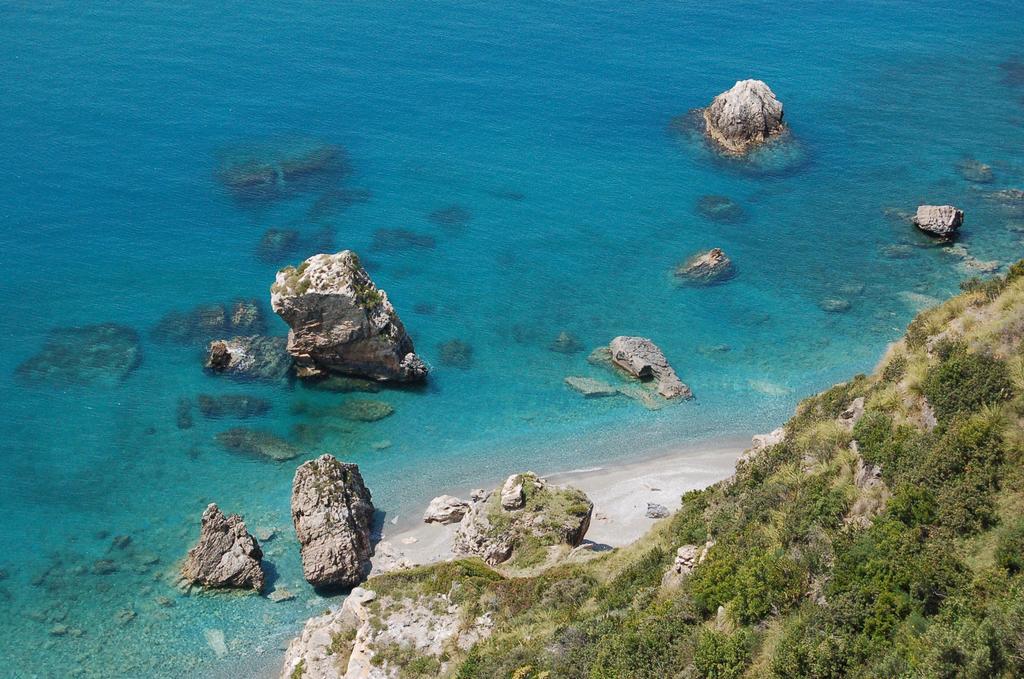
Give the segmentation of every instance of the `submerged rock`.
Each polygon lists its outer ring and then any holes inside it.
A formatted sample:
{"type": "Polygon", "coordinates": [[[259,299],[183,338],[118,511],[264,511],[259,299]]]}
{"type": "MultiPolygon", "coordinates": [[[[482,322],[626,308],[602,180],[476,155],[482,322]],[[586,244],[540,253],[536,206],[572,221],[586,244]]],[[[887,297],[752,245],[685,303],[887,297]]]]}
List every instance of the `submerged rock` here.
{"type": "Polygon", "coordinates": [[[575,335],[567,331],[562,331],[553,341],[550,347],[551,350],[558,353],[569,354],[577,353],[583,350],[583,345],[575,335]]]}
{"type": "Polygon", "coordinates": [[[473,347],[468,343],[458,339],[454,339],[441,343],[438,348],[439,354],[439,361],[443,366],[465,369],[472,367],[473,357],[473,347]]]}
{"type": "Polygon", "coordinates": [[[241,299],[228,304],[206,304],[200,305],[187,312],[173,311],[164,316],[152,331],[153,339],[159,342],[185,345],[206,343],[216,338],[228,335],[262,335],[266,329],[266,318],[258,301],[241,299]]]}
{"type": "Polygon", "coordinates": [[[963,222],[964,212],[951,205],[920,205],[912,221],[921,230],[940,237],[950,237],[959,229],[963,222]]]}
{"type": "Polygon", "coordinates": [[[355,392],[376,393],[380,391],[379,383],[364,379],[337,375],[331,375],[320,379],[308,379],[303,382],[303,386],[315,390],[336,393],[351,393],[355,392]]]}
{"type": "Polygon", "coordinates": [[[292,358],[286,348],[287,344],[284,338],[260,336],[249,336],[213,341],[208,346],[205,367],[210,371],[243,379],[250,379],[266,381],[280,381],[286,378],[292,366],[292,358]]]}
{"type": "Polygon", "coordinates": [[[284,461],[297,457],[301,451],[295,446],[269,431],[236,427],[220,433],[215,436],[216,442],[227,451],[277,461],[284,461]]]}
{"type": "Polygon", "coordinates": [[[270,411],[271,405],[268,400],[261,398],[244,394],[212,395],[202,394],[197,397],[197,405],[204,417],[214,419],[227,417],[243,419],[263,415],[270,411]]]}
{"type": "Polygon", "coordinates": [[[956,164],[957,171],[965,180],[977,183],[990,183],[994,181],[994,175],[991,166],[981,162],[973,158],[965,158],[956,164]]]}
{"type": "Polygon", "coordinates": [[[471,219],[472,215],[467,209],[459,205],[452,205],[447,207],[435,210],[428,215],[428,219],[432,222],[444,228],[451,230],[457,230],[463,228],[471,219]]]}
{"type": "Polygon", "coordinates": [[[238,198],[253,200],[269,200],[281,198],[300,191],[318,188],[320,184],[331,181],[349,171],[344,151],[340,147],[312,140],[293,139],[253,143],[225,149],[221,153],[217,176],[221,183],[238,198]]]}
{"type": "Polygon", "coordinates": [[[178,429],[189,429],[193,426],[192,407],[191,401],[185,397],[180,397],[177,402],[176,409],[176,424],[178,429]]]}
{"type": "Polygon", "coordinates": [[[225,517],[216,504],[211,503],[202,514],[200,540],[189,552],[181,570],[182,576],[190,582],[213,588],[251,588],[258,592],[263,588],[265,580],[261,562],[263,554],[256,539],[248,532],[242,518],[236,515],[225,517]]]}
{"type": "Polygon", "coordinates": [[[15,375],[18,380],[28,384],[41,385],[57,385],[114,386],[125,380],[131,372],[141,364],[142,352],[138,334],[130,327],[110,323],[83,326],[56,328],[50,331],[40,351],[15,368],[15,375]]]}
{"type": "Polygon", "coordinates": [[[460,522],[470,508],[470,503],[450,495],[443,495],[434,498],[429,504],[423,516],[423,522],[430,523],[451,524],[460,522]]]}
{"type": "Polygon", "coordinates": [[[716,96],[708,108],[704,110],[705,131],[709,138],[721,146],[727,153],[740,155],[746,153],[749,149],[783,133],[786,129],[783,120],[783,106],[769,87],[763,81],[748,79],[736,83],[731,89],[716,96]]]}
{"type": "Polygon", "coordinates": [[[818,306],[824,311],[832,313],[841,313],[849,311],[852,306],[848,300],[840,298],[825,298],[820,301],[818,306]]]}
{"type": "Polygon", "coordinates": [[[726,196],[710,194],[699,197],[697,204],[697,212],[710,220],[726,223],[733,223],[741,221],[745,218],[745,213],[742,207],[734,201],[726,196]]]}
{"type": "Polygon", "coordinates": [[[338,414],[346,420],[364,422],[373,422],[386,418],[394,413],[394,408],[386,402],[366,399],[351,399],[341,404],[337,410],[338,414]]]}
{"type": "Polygon", "coordinates": [[[294,477],[291,504],[291,514],[299,542],[304,576],[314,586],[351,587],[362,581],[369,570],[372,551],[370,537],[374,509],[370,493],[364,484],[357,465],[342,463],[332,456],[326,454],[300,465],[294,477]]]}
{"type": "Polygon", "coordinates": [[[612,362],[640,380],[655,380],[659,394],[665,398],[682,398],[687,400],[693,397],[692,390],[680,380],[660,349],[648,338],[620,336],[613,339],[609,346],[612,362]]]}
{"type": "Polygon", "coordinates": [[[284,229],[270,228],[265,231],[256,248],[256,257],[259,261],[270,264],[278,264],[295,256],[299,245],[299,232],[294,229],[284,229]]]}
{"type": "Polygon", "coordinates": [[[582,542],[590,523],[593,505],[583,492],[573,488],[551,486],[534,473],[511,475],[499,491],[492,492],[485,500],[472,504],[460,524],[455,537],[453,548],[456,554],[480,557],[492,565],[507,561],[518,547],[528,541],[533,544],[548,547],[562,544],[574,547],[582,542]]]}
{"type": "Polygon", "coordinates": [[[355,204],[367,202],[372,198],[372,194],[369,190],[360,188],[340,187],[330,189],[321,194],[310,208],[309,219],[314,222],[334,217],[340,214],[355,204]]]}
{"type": "Polygon", "coordinates": [[[676,267],[674,274],[676,278],[693,284],[706,285],[727,280],[735,276],[735,269],[729,257],[719,248],[712,249],[694,254],[685,262],[676,267]]]}
{"type": "Polygon", "coordinates": [[[386,229],[376,229],[370,248],[371,252],[397,252],[415,249],[433,249],[436,245],[436,239],[432,236],[418,233],[405,229],[386,229]]]}
{"type": "Polygon", "coordinates": [[[300,370],[300,377],[333,372],[376,379],[406,382],[424,380],[429,369],[414,352],[413,344],[386,293],[376,287],[353,252],[347,250],[333,255],[321,254],[309,258],[298,267],[287,267],[279,272],[271,289],[272,308],[291,326],[287,347],[300,370]]]}
{"type": "Polygon", "coordinates": [[[599,380],[587,377],[579,376],[567,376],[564,380],[565,384],[575,391],[587,398],[593,398],[613,396],[619,394],[619,388],[615,386],[599,380]]]}

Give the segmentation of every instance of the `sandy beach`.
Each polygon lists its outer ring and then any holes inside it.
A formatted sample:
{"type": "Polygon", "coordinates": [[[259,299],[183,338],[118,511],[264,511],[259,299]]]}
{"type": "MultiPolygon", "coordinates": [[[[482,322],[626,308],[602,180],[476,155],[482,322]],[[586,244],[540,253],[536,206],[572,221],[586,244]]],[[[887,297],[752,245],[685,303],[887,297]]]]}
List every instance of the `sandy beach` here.
{"type": "MultiPolygon", "coordinates": [[[[549,472],[539,471],[550,483],[574,486],[586,492],[594,504],[593,518],[585,541],[609,547],[620,547],[633,542],[647,531],[656,520],[646,517],[648,503],[661,504],[671,512],[679,508],[682,494],[691,490],[705,487],[729,476],[733,471],[736,459],[750,444],[750,438],[737,436],[662,449],[641,460],[589,469],[549,472]]],[[[397,564],[425,564],[452,558],[451,544],[456,525],[444,526],[419,522],[413,525],[396,526],[386,523],[373,560],[375,574],[392,569],[397,564]]],[[[469,489],[438,489],[438,496],[445,493],[467,498],[469,489]]],[[[494,479],[487,487],[494,488],[504,481],[504,477],[494,479]]]]}

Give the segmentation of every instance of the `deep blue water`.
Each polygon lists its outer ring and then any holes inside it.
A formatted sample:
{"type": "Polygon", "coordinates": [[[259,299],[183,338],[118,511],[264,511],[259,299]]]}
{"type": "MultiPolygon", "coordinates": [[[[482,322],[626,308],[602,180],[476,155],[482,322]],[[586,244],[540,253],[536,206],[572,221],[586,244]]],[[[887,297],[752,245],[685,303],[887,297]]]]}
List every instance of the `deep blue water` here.
{"type": "MultiPolygon", "coordinates": [[[[488,482],[525,467],[544,472],[635,458],[654,446],[773,428],[803,396],[873,365],[920,305],[952,293],[965,273],[951,254],[883,212],[928,202],[955,203],[968,212],[961,240],[978,259],[1010,262],[1023,255],[1024,215],[987,198],[986,191],[1024,186],[1024,57],[1019,2],[917,3],[699,3],[271,3],[178,7],[152,1],[131,3],[0,3],[0,264],[2,458],[0,462],[0,651],[3,676],[243,676],[274,657],[304,619],[327,605],[303,580],[287,511],[291,476],[298,461],[326,450],[360,465],[385,517],[409,525],[413,509],[441,489],[488,482]],[[155,342],[152,328],[170,311],[243,297],[266,299],[277,265],[255,257],[260,237],[269,227],[300,230],[299,262],[325,230],[368,260],[434,372],[426,390],[376,393],[397,410],[389,419],[335,430],[293,462],[278,464],[225,453],[212,437],[240,423],[292,437],[309,416],[294,411],[350,399],[293,386],[240,384],[204,375],[196,348],[155,342]],[[670,121],[747,76],[765,79],[783,102],[804,161],[778,173],[720,162],[671,131],[670,121]],[[278,536],[264,545],[277,582],[298,595],[283,604],[251,596],[182,596],[172,585],[176,564],[195,540],[201,509],[212,500],[278,536]],[[566,374],[601,375],[585,361],[588,350],[620,334],[644,334],[659,343],[698,399],[653,412],[625,399],[584,400],[562,385],[566,374]],[[55,329],[103,322],[127,325],[141,337],[142,363],[119,385],[25,384],[15,373],[55,329]],[[343,146],[351,169],[272,200],[238,200],[216,178],[225,149],[256,145],[286,150],[311,140],[343,146]],[[274,408],[258,421],[205,420],[179,430],[175,404],[201,393],[247,393],[270,399],[274,408]],[[718,287],[679,288],[668,273],[692,251],[722,246],[737,264],[738,277],[718,287]],[[746,219],[729,223],[708,220],[694,208],[703,194],[726,194],[742,207],[746,219]],[[378,229],[403,229],[435,239],[433,247],[374,248],[378,229]],[[474,348],[470,368],[440,366],[438,344],[460,338],[474,348]],[[955,168],[967,156],[993,166],[994,182],[972,185],[955,168]],[[438,225],[427,216],[455,204],[471,217],[460,229],[438,225]],[[561,330],[575,334],[587,349],[567,356],[548,348],[561,330]],[[326,210],[311,208],[336,188],[368,199],[326,210]],[[203,634],[222,629],[230,653],[218,659],[203,634]],[[838,296],[851,302],[849,312],[826,313],[818,302],[838,296]],[[113,560],[116,572],[95,574],[96,560],[113,560]],[[127,549],[111,545],[119,534],[132,537],[127,549]]],[[[285,334],[284,323],[270,318],[270,333],[285,334]]]]}

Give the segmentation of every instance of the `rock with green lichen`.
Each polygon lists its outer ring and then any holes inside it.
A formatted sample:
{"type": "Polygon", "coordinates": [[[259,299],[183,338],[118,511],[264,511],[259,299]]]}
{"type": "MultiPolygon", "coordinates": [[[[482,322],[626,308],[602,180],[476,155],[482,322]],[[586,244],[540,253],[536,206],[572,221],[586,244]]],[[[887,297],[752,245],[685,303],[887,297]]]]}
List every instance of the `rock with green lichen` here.
{"type": "Polygon", "coordinates": [[[456,531],[453,549],[455,553],[468,556],[480,556],[487,564],[495,565],[509,560],[521,546],[544,548],[557,545],[578,546],[582,541],[590,524],[593,506],[586,494],[576,488],[552,486],[532,472],[511,475],[501,487],[490,494],[483,501],[472,504],[456,531]]]}
{"type": "Polygon", "coordinates": [[[412,341],[385,292],[375,286],[354,252],[346,250],[336,254],[317,254],[296,267],[287,267],[279,271],[270,292],[273,310],[290,325],[287,349],[294,359],[300,377],[319,376],[334,373],[385,381],[411,382],[424,380],[428,368],[415,352],[412,341]]]}

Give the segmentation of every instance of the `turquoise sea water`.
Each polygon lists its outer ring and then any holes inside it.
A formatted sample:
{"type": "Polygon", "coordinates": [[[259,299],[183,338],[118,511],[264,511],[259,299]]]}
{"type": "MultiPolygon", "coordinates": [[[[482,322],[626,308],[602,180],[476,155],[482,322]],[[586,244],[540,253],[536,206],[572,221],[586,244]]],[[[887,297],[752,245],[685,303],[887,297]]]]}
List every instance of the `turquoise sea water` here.
{"type": "MultiPolygon", "coordinates": [[[[1009,262],[1023,256],[1024,208],[999,204],[987,192],[1024,185],[1024,70],[1019,3],[739,3],[272,3],[261,1],[221,7],[214,3],[0,3],[0,264],[0,338],[0,517],[0,676],[248,676],[273,660],[304,619],[329,604],[304,583],[288,515],[290,481],[297,462],[326,450],[360,465],[385,520],[411,525],[415,509],[441,489],[486,483],[527,467],[543,472],[631,459],[671,442],[747,433],[777,426],[800,398],[872,365],[921,305],[950,294],[965,275],[960,260],[884,210],[911,210],[920,202],[956,203],[968,212],[961,239],[976,259],[1009,262]],[[242,384],[204,375],[197,347],[156,341],[153,329],[168,312],[267,294],[278,264],[259,258],[258,243],[268,227],[300,231],[295,263],[325,244],[359,251],[390,296],[434,373],[426,389],[361,395],[393,404],[395,415],[375,423],[336,422],[320,440],[299,437],[312,412],[353,398],[289,385],[242,384]],[[803,160],[774,172],[721,162],[672,131],[672,120],[747,76],[765,79],[783,102],[803,160]],[[172,584],[177,562],[194,542],[201,511],[210,500],[276,536],[264,545],[276,585],[298,595],[281,604],[253,596],[182,595],[172,584]],[[562,385],[566,374],[602,375],[585,361],[590,349],[621,333],[653,337],[697,394],[696,401],[652,412],[627,399],[585,400],[562,385]],[[58,328],[107,322],[134,328],[141,341],[141,363],[120,383],[25,382],[16,372],[58,328]],[[218,162],[233,148],[288,150],[314,141],[344,147],[350,171],[316,177],[270,199],[239,200],[217,180],[218,162]],[[194,410],[192,428],[177,427],[178,399],[225,393],[253,394],[271,401],[270,413],[245,421],[207,419],[194,410]],[[213,436],[236,425],[267,429],[303,447],[300,459],[277,464],[224,452],[213,436]],[[671,267],[698,249],[722,246],[739,268],[735,280],[711,288],[680,288],[671,282],[671,267]],[[703,194],[727,195],[742,207],[744,219],[711,221],[695,208],[703,194]],[[473,346],[469,367],[442,366],[438,346],[454,338],[473,346]],[[956,168],[967,157],[992,165],[993,182],[967,182],[956,168]],[[574,334],[586,349],[573,355],[552,352],[549,345],[562,330],[574,334]],[[455,205],[469,220],[441,225],[430,213],[455,205]],[[818,304],[829,297],[848,300],[849,311],[828,314],[818,304]],[[224,632],[227,654],[219,657],[208,631],[224,632]],[[381,229],[404,229],[420,238],[382,238],[381,229]]],[[[283,336],[285,325],[271,316],[267,332],[283,336]]]]}

